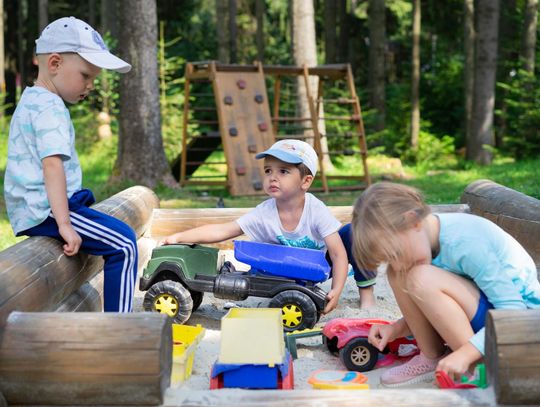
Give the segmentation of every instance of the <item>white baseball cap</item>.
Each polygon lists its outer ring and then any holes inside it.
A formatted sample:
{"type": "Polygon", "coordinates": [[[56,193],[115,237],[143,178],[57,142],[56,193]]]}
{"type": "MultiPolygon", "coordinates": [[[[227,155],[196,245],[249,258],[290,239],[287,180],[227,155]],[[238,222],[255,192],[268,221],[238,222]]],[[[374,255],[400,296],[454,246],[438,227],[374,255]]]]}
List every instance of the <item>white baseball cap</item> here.
{"type": "Polygon", "coordinates": [[[303,141],[292,139],[284,139],[275,143],[267,150],[256,155],[256,159],[260,159],[269,155],[287,163],[294,164],[304,164],[309,169],[313,176],[315,176],[317,171],[318,163],[317,155],[312,146],[303,141]]]}
{"type": "Polygon", "coordinates": [[[36,54],[61,53],[74,52],[90,63],[98,67],[123,73],[128,73],[131,69],[131,65],[110,53],[100,34],[89,25],[83,21],[74,17],[63,17],[51,23],[45,27],[40,36],[36,41],[36,54]]]}

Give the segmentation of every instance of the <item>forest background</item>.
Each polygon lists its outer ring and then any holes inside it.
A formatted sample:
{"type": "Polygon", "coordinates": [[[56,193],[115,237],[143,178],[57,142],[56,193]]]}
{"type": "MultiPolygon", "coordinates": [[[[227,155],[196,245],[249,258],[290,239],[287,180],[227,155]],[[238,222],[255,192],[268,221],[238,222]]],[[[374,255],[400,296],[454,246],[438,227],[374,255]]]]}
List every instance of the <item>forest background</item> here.
{"type": "MultiPolygon", "coordinates": [[[[47,23],[68,14],[81,18],[101,32],[112,51],[134,64],[133,72],[123,76],[103,71],[90,98],[70,108],[77,135],[77,146],[83,167],[84,185],[95,191],[98,201],[130,185],[141,184],[154,188],[165,207],[215,206],[220,197],[228,207],[254,206],[262,197],[232,197],[222,188],[177,188],[169,166],[181,152],[185,62],[215,60],[225,63],[250,64],[257,60],[270,65],[285,65],[350,63],[362,105],[373,180],[392,178],[422,188],[430,203],[456,203],[467,183],[485,177],[540,199],[540,112],[538,79],[536,73],[538,0],[411,0],[87,0],[83,1],[39,0],[1,0],[0,59],[1,118],[0,171],[5,169],[9,123],[22,88],[32,85],[36,72],[33,60],[34,41],[47,23]]],[[[0,249],[14,243],[2,197],[0,201],[0,249]]],[[[361,164],[344,155],[332,161],[337,173],[349,175],[361,172],[361,164]]],[[[328,205],[351,205],[359,191],[335,193],[322,197],[328,205]]]]}

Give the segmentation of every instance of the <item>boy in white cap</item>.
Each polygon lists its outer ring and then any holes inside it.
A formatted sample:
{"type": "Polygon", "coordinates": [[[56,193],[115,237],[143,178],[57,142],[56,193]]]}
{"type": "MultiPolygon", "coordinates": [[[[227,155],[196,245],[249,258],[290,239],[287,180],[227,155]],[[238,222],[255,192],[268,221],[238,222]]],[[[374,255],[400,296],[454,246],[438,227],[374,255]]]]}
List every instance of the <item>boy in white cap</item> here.
{"type": "Polygon", "coordinates": [[[98,33],[86,23],[73,17],[66,17],[57,20],[48,25],[36,41],[36,51],[39,72],[34,86],[25,88],[12,118],[10,126],[4,193],[9,220],[16,235],[39,236],[50,236],[62,242],[65,256],[73,256],[80,251],[94,255],[101,255],[104,259],[104,311],[127,312],[131,311],[137,271],[137,249],[135,233],[129,226],[115,218],[89,208],[95,200],[91,191],[82,188],[82,174],[75,147],[75,135],[69,112],[63,102],[74,103],[83,100],[94,87],[94,81],[102,68],[125,73],[131,69],[130,64],[111,54],[98,33]]]}
{"type": "Polygon", "coordinates": [[[186,243],[212,243],[234,238],[245,233],[254,241],[323,250],[327,251],[332,264],[332,287],[327,296],[327,304],[323,313],[328,313],[336,307],[347,276],[347,255],[338,232],[341,224],[321,201],[311,194],[307,192],[312,183],[317,170],[317,155],[311,146],[303,141],[288,139],[276,142],[270,149],[256,155],[256,159],[264,159],[264,190],[270,197],[251,211],[232,222],[206,225],[171,235],[164,239],[163,244],[186,243]]]}

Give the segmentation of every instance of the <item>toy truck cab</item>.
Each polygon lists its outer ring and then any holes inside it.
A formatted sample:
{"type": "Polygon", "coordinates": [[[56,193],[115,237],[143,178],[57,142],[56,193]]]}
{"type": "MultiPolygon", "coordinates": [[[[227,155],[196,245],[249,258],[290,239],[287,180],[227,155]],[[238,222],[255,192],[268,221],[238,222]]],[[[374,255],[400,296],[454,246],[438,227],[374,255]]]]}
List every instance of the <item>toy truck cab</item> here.
{"type": "Polygon", "coordinates": [[[326,293],[317,284],[328,279],[330,268],[322,251],[243,241],[235,241],[235,259],[251,266],[248,272],[238,272],[230,262],[224,262],[217,249],[196,244],[188,245],[182,244],[162,246],[155,248],[140,280],[140,291],[146,291],[143,306],[145,310],[167,313],[177,323],[184,323],[201,304],[204,292],[214,293],[214,297],[239,301],[244,300],[250,296],[270,298],[269,307],[282,309],[283,323],[285,331],[312,328],[318,320],[326,302],[326,293]]]}

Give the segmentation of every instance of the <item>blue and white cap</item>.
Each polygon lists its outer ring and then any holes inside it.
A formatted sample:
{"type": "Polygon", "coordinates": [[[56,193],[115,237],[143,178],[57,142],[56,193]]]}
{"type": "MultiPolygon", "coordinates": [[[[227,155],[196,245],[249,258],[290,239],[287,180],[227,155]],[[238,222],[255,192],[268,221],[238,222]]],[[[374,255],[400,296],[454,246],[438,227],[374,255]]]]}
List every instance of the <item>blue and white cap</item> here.
{"type": "Polygon", "coordinates": [[[131,69],[131,65],[121,59],[110,53],[100,34],[96,31],[87,23],[74,17],[63,17],[49,24],[43,31],[40,36],[36,41],[36,54],[61,53],[74,52],[90,63],[100,68],[116,71],[122,73],[128,73],[131,69]]]}
{"type": "Polygon", "coordinates": [[[302,163],[309,169],[313,176],[315,176],[317,171],[318,163],[317,155],[312,146],[303,141],[292,139],[284,139],[275,143],[267,150],[256,155],[256,159],[260,159],[269,155],[287,163],[294,164],[298,164],[302,163]]]}

